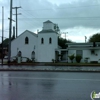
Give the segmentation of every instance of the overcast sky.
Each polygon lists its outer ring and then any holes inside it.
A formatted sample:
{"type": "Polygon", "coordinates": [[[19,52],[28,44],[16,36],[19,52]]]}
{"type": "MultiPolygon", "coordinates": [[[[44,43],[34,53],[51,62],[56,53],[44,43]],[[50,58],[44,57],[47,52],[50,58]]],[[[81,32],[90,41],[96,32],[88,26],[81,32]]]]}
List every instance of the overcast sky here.
{"type": "MultiPolygon", "coordinates": [[[[94,34],[100,32],[100,0],[13,0],[13,7],[19,7],[19,6],[23,7],[18,9],[18,13],[20,13],[23,15],[18,15],[18,35],[25,31],[25,30],[29,30],[33,32],[37,33],[37,30],[41,31],[43,26],[43,22],[47,21],[48,20],[52,21],[54,23],[58,24],[58,25],[60,29],[60,33],[67,33],[66,38],[71,40],[75,42],[85,42],[85,37],[83,36],[87,36],[87,39],[94,34]]],[[[8,37],[9,33],[9,22],[8,17],[11,15],[9,14],[10,8],[10,0],[0,0],[1,11],[0,12],[0,37],[2,34],[2,6],[4,6],[4,13],[5,17],[4,34],[5,37],[8,37]]],[[[13,9],[13,14],[15,14],[15,9],[13,9]]],[[[13,19],[15,20],[15,15],[13,15],[13,19]]],[[[15,22],[13,22],[13,26],[15,26],[15,22]]],[[[64,34],[63,36],[65,36],[64,34]]],[[[0,40],[1,42],[1,38],[0,40]]]]}

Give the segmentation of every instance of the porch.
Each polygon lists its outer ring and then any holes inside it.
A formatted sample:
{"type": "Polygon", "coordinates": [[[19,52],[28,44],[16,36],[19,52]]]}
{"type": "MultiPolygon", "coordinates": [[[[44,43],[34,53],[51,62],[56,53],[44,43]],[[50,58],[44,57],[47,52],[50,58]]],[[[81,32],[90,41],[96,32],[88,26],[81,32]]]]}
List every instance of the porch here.
{"type": "Polygon", "coordinates": [[[66,49],[56,49],[55,52],[55,61],[60,62],[68,62],[68,50],[66,49]]]}

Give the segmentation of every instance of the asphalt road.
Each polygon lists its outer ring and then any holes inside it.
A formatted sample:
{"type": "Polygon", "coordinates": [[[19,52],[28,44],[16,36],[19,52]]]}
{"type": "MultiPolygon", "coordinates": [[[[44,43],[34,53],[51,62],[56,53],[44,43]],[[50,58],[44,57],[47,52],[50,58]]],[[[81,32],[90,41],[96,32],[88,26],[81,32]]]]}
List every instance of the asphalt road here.
{"type": "Polygon", "coordinates": [[[90,95],[90,94],[94,89],[97,93],[100,92],[100,73],[89,73],[65,72],[67,73],[61,72],[25,72],[0,72],[0,100],[91,100],[90,95]]]}

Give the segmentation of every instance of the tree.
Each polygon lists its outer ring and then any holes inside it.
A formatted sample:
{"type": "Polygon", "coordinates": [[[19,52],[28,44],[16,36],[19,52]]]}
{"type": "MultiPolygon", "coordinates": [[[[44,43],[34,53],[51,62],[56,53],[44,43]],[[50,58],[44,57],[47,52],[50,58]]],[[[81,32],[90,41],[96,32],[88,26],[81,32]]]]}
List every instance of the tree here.
{"type": "MultiPolygon", "coordinates": [[[[9,39],[7,38],[3,41],[3,47],[7,47],[9,42],[9,39]]],[[[0,44],[1,46],[2,44],[2,43],[0,44]]]]}
{"type": "Polygon", "coordinates": [[[100,33],[97,33],[93,35],[89,38],[89,42],[100,42],[100,33]]]}
{"type": "Polygon", "coordinates": [[[67,40],[63,38],[59,37],[58,40],[58,45],[62,47],[62,49],[66,49],[67,47],[66,43],[71,43],[72,41],[71,40],[67,40]]]}
{"type": "MultiPolygon", "coordinates": [[[[7,39],[3,40],[3,47],[8,47],[9,43],[9,38],[5,38],[7,39]]],[[[15,38],[14,34],[11,38],[11,40],[12,42],[15,38]]],[[[0,45],[1,46],[2,46],[2,42],[0,45]]]]}

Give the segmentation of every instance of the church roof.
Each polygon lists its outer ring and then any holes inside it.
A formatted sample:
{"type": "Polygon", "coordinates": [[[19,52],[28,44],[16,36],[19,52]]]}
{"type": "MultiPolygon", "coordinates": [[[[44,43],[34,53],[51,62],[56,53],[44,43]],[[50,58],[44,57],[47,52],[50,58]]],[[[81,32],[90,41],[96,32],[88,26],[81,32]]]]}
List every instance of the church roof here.
{"type": "Polygon", "coordinates": [[[57,32],[52,30],[52,29],[48,30],[43,30],[38,33],[57,33],[57,32]]]}
{"type": "Polygon", "coordinates": [[[49,20],[48,20],[43,23],[53,23],[49,20]]]}
{"type": "Polygon", "coordinates": [[[38,37],[38,35],[28,30],[26,30],[16,38],[13,40],[12,41],[16,40],[18,38],[26,32],[30,33],[31,34],[36,37],[38,37]]]}
{"type": "Polygon", "coordinates": [[[28,30],[24,31],[23,33],[27,31],[28,32],[37,37],[38,35],[28,30]]]}

